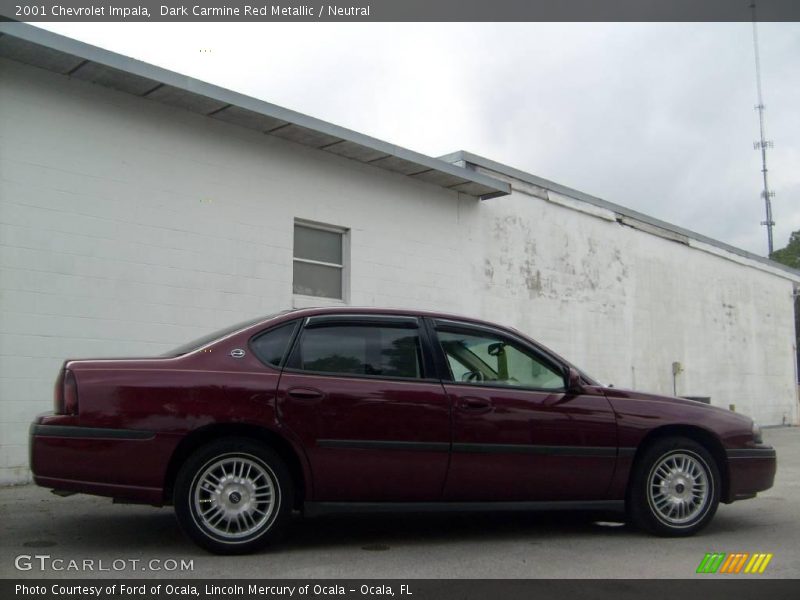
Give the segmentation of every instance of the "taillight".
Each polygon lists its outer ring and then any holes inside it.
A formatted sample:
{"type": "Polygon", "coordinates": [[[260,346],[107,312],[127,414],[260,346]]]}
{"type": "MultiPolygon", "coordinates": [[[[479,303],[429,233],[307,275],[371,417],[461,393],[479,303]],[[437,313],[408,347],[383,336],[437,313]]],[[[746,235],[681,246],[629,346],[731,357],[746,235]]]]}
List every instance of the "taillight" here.
{"type": "Polygon", "coordinates": [[[64,391],[64,414],[77,415],[78,413],[78,395],[77,384],[73,372],[68,369],[65,369],[64,378],[64,383],[63,387],[64,391]]]}
{"type": "Polygon", "coordinates": [[[78,393],[76,380],[73,372],[68,369],[64,368],[60,371],[55,384],[54,393],[54,414],[78,415],[78,393]]]}
{"type": "Polygon", "coordinates": [[[64,414],[64,378],[65,370],[63,367],[59,372],[54,387],[54,414],[64,414]]]}

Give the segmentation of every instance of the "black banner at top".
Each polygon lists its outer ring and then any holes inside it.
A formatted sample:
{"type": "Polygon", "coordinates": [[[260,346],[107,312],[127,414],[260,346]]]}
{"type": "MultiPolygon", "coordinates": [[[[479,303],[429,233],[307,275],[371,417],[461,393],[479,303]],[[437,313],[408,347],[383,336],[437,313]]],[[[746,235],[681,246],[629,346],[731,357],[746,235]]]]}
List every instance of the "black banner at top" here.
{"type": "Polygon", "coordinates": [[[9,19],[34,22],[128,22],[291,22],[627,22],[722,22],[751,21],[755,15],[757,21],[800,21],[800,0],[344,0],[332,3],[325,0],[0,0],[0,15],[9,19]]]}

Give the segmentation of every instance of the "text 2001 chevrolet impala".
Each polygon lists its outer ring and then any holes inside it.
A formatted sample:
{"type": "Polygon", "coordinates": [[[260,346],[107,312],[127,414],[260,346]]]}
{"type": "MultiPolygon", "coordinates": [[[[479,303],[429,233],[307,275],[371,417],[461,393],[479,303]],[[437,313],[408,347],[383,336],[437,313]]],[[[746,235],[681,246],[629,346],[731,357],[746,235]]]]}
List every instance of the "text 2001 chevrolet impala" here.
{"type": "Polygon", "coordinates": [[[450,315],[394,310],[338,308],[291,311],[234,326],[154,359],[67,361],[57,379],[54,414],[40,415],[31,428],[31,461],[36,483],[56,490],[88,493],[159,505],[173,503],[181,527],[201,546],[219,553],[249,552],[276,537],[295,508],[311,512],[342,509],[384,510],[593,508],[624,510],[638,526],[660,535],[689,535],[709,523],[719,504],[752,497],[773,485],[777,458],[749,417],[696,402],[604,387],[550,351],[513,330],[485,322],[450,315]]]}

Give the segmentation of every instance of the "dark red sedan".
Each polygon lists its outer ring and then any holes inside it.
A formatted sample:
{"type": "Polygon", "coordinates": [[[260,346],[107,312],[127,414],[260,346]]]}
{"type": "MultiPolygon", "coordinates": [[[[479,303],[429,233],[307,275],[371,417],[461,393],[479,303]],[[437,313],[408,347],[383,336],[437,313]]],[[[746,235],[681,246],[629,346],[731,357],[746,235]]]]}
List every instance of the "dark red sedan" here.
{"type": "Polygon", "coordinates": [[[748,417],[689,400],[603,387],[557,355],[514,330],[468,318],[415,311],[339,308],[289,311],[234,326],[184,346],[161,358],[66,361],[55,386],[55,413],[39,416],[31,428],[31,464],[36,483],[63,492],[82,492],[155,505],[173,504],[181,526],[199,545],[218,553],[250,552],[277,536],[295,508],[310,514],[333,510],[550,509],[572,508],[626,511],[632,523],[660,535],[690,535],[708,524],[720,503],[750,498],[772,486],[776,468],[776,451],[763,443],[758,427],[748,417]]]}

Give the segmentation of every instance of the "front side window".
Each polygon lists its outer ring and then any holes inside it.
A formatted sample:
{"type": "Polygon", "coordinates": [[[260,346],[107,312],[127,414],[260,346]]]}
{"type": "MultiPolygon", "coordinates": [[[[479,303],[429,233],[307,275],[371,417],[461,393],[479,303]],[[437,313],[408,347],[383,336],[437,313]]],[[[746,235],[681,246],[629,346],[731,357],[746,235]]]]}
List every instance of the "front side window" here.
{"type": "Polygon", "coordinates": [[[346,231],[340,228],[296,222],[294,228],[293,293],[301,295],[344,300],[345,248],[345,239],[346,231]]]}
{"type": "Polygon", "coordinates": [[[530,351],[513,341],[483,332],[466,333],[455,329],[437,329],[437,336],[444,352],[454,381],[466,383],[500,385],[548,390],[564,389],[565,382],[563,374],[530,351]]]}
{"type": "Polygon", "coordinates": [[[377,376],[391,378],[422,378],[422,359],[419,335],[416,328],[363,325],[332,325],[305,329],[289,364],[294,368],[315,372],[348,375],[377,376]]]}

